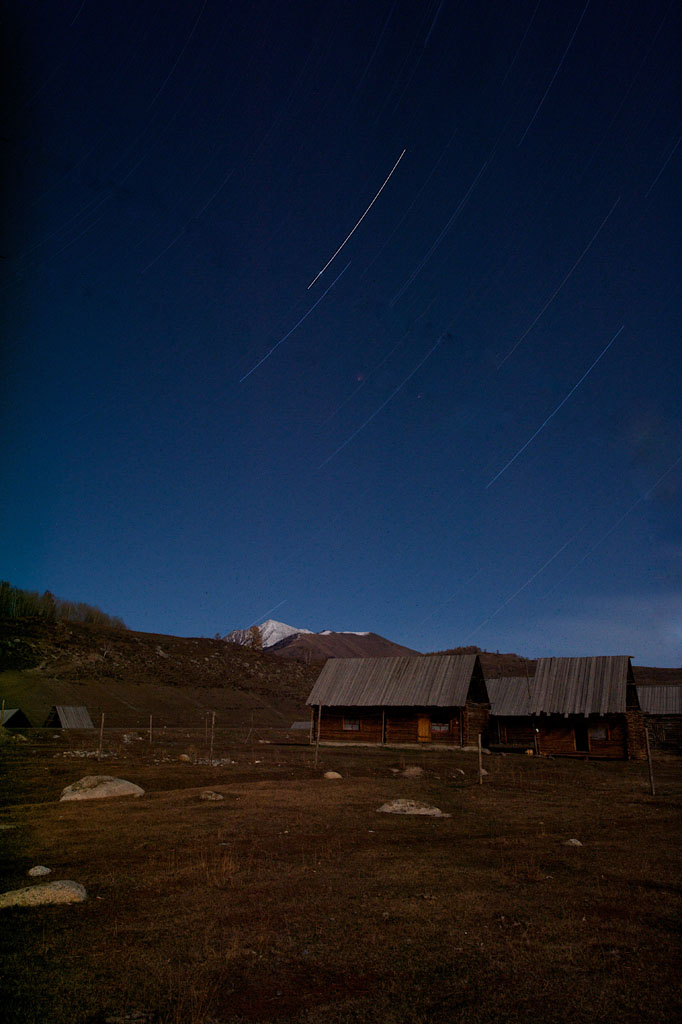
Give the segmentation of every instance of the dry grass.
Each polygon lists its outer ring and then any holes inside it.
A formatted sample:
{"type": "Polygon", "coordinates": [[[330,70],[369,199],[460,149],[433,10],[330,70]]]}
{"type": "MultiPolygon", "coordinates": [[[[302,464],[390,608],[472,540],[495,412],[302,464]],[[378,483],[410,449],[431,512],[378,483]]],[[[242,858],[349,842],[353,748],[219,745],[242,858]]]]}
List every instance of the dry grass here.
{"type": "Polygon", "coordinates": [[[72,878],[85,884],[90,898],[83,906],[3,911],[4,1004],[13,1022],[67,1024],[115,1019],[163,1024],[230,1024],[281,1021],[309,1024],[536,1021],[545,1022],[665,1022],[679,1016],[680,822],[679,760],[661,758],[656,768],[660,796],[649,797],[644,766],[623,763],[601,764],[492,756],[485,761],[490,774],[482,787],[475,784],[475,758],[465,753],[322,749],[317,770],[309,747],[245,743],[219,732],[214,755],[237,763],[225,766],[180,763],[177,755],[192,746],[202,755],[204,735],[170,731],[157,746],[108,737],[106,763],[55,756],[67,739],[3,751],[3,822],[17,827],[0,832],[5,849],[3,890],[25,885],[27,868],[41,862],[54,868],[53,878],[72,878]],[[148,790],[141,800],[58,804],[62,786],[97,771],[125,776],[148,790]],[[427,801],[452,814],[449,820],[378,815],[375,808],[397,795],[427,801]],[[406,763],[424,766],[423,777],[409,780],[390,771],[406,763]],[[207,786],[224,794],[223,802],[202,802],[198,796],[207,786]],[[327,767],[341,771],[343,782],[326,782],[320,776],[327,767]],[[561,845],[576,836],[583,847],[561,845]]]}

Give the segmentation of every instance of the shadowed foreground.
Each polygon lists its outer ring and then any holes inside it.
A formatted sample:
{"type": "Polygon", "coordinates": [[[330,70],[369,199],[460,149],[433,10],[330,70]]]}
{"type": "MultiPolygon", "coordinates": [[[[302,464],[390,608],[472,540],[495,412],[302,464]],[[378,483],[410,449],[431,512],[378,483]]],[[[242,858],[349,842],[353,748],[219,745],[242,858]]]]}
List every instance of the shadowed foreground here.
{"type": "Polygon", "coordinates": [[[350,1022],[610,1022],[672,1021],[679,1015],[680,761],[660,758],[657,764],[658,796],[649,797],[645,766],[487,756],[484,786],[476,785],[475,755],[457,752],[322,749],[317,770],[310,747],[267,744],[231,745],[218,734],[214,756],[237,762],[222,767],[179,762],[181,751],[196,757],[204,737],[177,730],[158,747],[108,740],[106,767],[67,752],[93,742],[92,737],[47,739],[3,750],[3,831],[3,891],[27,885],[26,871],[34,864],[50,865],[53,879],[72,878],[86,886],[89,899],[78,906],[2,910],[4,1005],[11,1021],[60,1024],[116,1020],[232,1024],[243,1021],[350,1022]],[[58,804],[63,786],[99,770],[129,779],[147,790],[142,799],[58,804]],[[448,819],[375,813],[381,803],[400,797],[429,802],[452,816],[448,819]],[[225,795],[220,803],[199,800],[206,786],[225,795]],[[421,764],[422,777],[407,778],[394,770],[421,764]],[[341,771],[340,782],[321,779],[326,768],[341,771]],[[570,837],[582,841],[581,848],[562,845],[570,837]]]}

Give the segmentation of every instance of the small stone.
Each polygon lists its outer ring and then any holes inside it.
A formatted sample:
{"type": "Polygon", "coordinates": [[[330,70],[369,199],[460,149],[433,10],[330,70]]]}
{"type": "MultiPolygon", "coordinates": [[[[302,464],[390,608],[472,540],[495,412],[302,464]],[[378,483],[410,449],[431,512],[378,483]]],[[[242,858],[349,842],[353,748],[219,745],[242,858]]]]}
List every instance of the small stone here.
{"type": "Polygon", "coordinates": [[[179,760],[183,762],[190,762],[191,760],[190,756],[185,753],[183,753],[179,755],[179,760]]]}
{"type": "Polygon", "coordinates": [[[579,840],[575,838],[571,838],[563,843],[564,846],[575,847],[582,847],[583,843],[579,840]]]}
{"type": "Polygon", "coordinates": [[[47,875],[51,873],[51,868],[41,865],[33,866],[27,873],[29,877],[38,877],[47,875]]]}
{"type": "Polygon", "coordinates": [[[326,771],[323,777],[328,780],[339,780],[343,778],[341,774],[335,771],[326,771]]]}
{"type": "Polygon", "coordinates": [[[80,883],[69,880],[45,883],[11,891],[0,895],[0,908],[15,906],[33,906],[55,904],[66,904],[84,902],[87,898],[86,890],[80,883]]]}
{"type": "Polygon", "coordinates": [[[404,777],[413,778],[419,777],[423,775],[423,769],[419,766],[407,766],[402,773],[404,777]]]}
{"type": "Polygon", "coordinates": [[[487,770],[485,768],[481,768],[480,770],[480,774],[483,776],[487,776],[489,774],[487,770]]]}
{"type": "Polygon", "coordinates": [[[203,801],[220,801],[224,800],[224,796],[220,793],[215,791],[209,790],[205,790],[200,795],[200,799],[203,801]]]}

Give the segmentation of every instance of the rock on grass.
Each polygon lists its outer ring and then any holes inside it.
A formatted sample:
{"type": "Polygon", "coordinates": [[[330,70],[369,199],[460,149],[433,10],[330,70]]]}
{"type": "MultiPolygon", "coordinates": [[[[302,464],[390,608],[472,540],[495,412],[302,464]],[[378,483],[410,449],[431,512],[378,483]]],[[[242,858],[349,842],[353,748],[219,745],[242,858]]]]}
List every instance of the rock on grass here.
{"type": "Polygon", "coordinates": [[[84,902],[87,898],[87,892],[81,884],[70,880],[65,880],[39,884],[8,892],[0,895],[0,908],[15,906],[30,906],[67,904],[84,902]]]}
{"type": "Polygon", "coordinates": [[[416,815],[425,815],[435,817],[451,817],[451,815],[443,812],[438,808],[418,801],[408,799],[396,799],[386,803],[377,809],[377,812],[416,815]]]}
{"type": "Polygon", "coordinates": [[[144,790],[135,784],[123,779],[119,779],[111,776],[102,775],[100,776],[87,776],[64,788],[60,801],[67,801],[97,799],[125,796],[131,796],[140,797],[144,795],[144,790]]]}

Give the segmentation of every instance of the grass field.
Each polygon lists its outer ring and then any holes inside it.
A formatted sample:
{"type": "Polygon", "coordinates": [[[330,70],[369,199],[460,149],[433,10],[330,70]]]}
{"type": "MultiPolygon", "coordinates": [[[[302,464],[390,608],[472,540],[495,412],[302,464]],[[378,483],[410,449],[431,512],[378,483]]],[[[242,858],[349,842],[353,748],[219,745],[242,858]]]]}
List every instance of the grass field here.
{"type": "Polygon", "coordinates": [[[27,1024],[102,1022],[225,1024],[256,1022],[423,1024],[427,1022],[664,1022],[678,1019],[681,1007],[680,761],[660,756],[656,764],[658,796],[650,797],[645,765],[581,762],[490,755],[483,785],[476,784],[476,756],[468,753],[322,748],[317,769],[310,746],[279,743],[275,735],[217,732],[213,757],[234,763],[214,767],[206,762],[204,730],[167,730],[149,744],[112,730],[106,736],[103,762],[76,754],[97,747],[96,733],[36,739],[2,749],[2,891],[27,885],[26,870],[38,863],[53,868],[52,879],[76,879],[89,891],[87,903],[65,907],[8,909],[0,912],[5,1020],[27,1024]],[[59,804],[61,788],[87,774],[118,774],[146,788],[143,799],[59,804]],[[411,797],[441,807],[451,818],[408,817],[375,813],[384,800],[411,797]],[[415,763],[425,770],[420,778],[405,778],[399,770],[415,763]],[[222,792],[223,802],[200,801],[206,787],[222,792]],[[342,781],[323,780],[326,768],[341,771],[342,781]],[[570,837],[582,841],[581,848],[562,845],[570,837]]]}

